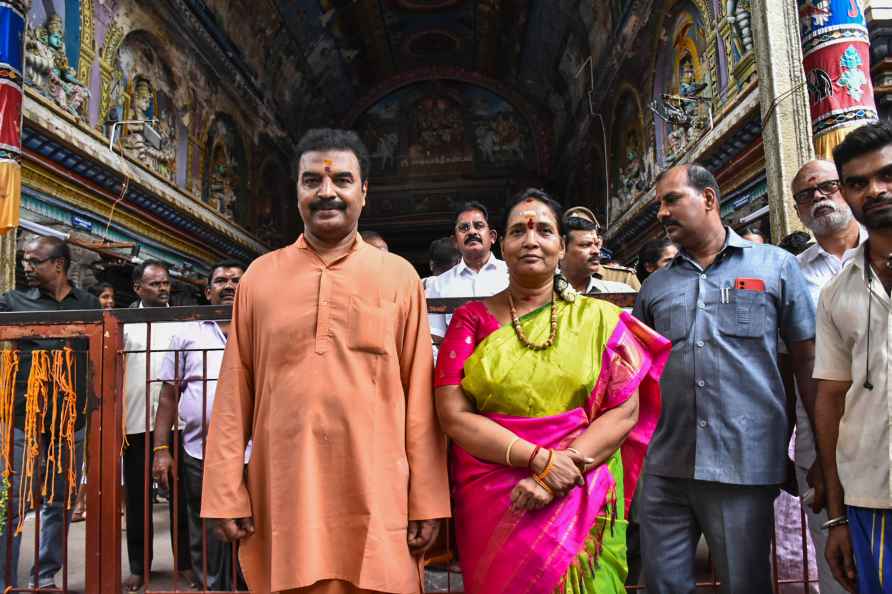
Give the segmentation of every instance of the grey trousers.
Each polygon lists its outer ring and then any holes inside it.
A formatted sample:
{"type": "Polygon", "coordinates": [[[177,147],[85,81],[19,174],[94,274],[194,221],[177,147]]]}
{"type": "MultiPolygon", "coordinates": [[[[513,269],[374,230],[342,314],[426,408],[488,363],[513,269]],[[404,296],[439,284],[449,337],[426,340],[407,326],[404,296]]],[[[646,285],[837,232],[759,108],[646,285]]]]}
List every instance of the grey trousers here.
{"type": "Polygon", "coordinates": [[[687,479],[670,478],[647,474],[639,485],[638,509],[641,532],[643,568],[649,594],[694,594],[696,588],[695,563],[696,546],[702,534],[706,538],[723,594],[772,593],[770,557],[770,541],[773,528],[773,502],[779,491],[776,486],[742,486],[687,479]]]}

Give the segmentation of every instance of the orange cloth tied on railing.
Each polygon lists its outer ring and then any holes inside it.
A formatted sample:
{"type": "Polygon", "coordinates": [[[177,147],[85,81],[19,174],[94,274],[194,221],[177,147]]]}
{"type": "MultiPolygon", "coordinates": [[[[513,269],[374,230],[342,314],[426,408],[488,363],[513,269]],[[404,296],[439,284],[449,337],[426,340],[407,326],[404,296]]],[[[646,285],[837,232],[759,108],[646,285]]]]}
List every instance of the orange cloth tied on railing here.
{"type": "MultiPolygon", "coordinates": [[[[42,439],[47,439],[46,464],[40,493],[51,504],[56,498],[54,474],[67,473],[68,492],[64,495],[66,510],[70,507],[77,485],[77,475],[75,465],[75,426],[77,414],[75,383],[76,369],[74,353],[70,347],[59,350],[35,350],[31,352],[31,366],[25,394],[26,411],[24,425],[25,443],[19,472],[21,476],[19,484],[19,522],[15,532],[21,533],[27,510],[37,505],[33,498],[34,489],[35,464],[39,459],[42,439]],[[67,447],[67,458],[62,457],[67,447]]],[[[14,403],[16,398],[15,381],[19,368],[20,352],[11,350],[3,350],[0,359],[0,441],[3,445],[2,456],[4,487],[13,472],[12,447],[14,439],[14,403]]]]}

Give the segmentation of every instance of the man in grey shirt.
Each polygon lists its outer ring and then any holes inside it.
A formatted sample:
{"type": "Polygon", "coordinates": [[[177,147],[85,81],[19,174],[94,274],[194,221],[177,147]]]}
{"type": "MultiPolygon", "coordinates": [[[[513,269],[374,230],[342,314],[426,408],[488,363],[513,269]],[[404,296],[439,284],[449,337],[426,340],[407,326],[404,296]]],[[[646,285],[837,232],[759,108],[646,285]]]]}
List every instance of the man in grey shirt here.
{"type": "Polygon", "coordinates": [[[777,247],[747,242],[721,222],[719,187],[709,170],[695,164],[671,168],[657,178],[656,193],[660,206],[657,217],[680,252],[668,266],[652,274],[640,291],[633,314],[672,341],[673,351],[662,378],[663,411],[648,453],[639,497],[644,569],[648,590],[653,594],[691,594],[695,591],[694,558],[699,537],[705,534],[724,594],[772,592],[769,558],[774,499],[787,476],[787,450],[791,429],[789,412],[777,360],[778,335],[787,343],[803,397],[813,400],[814,307],[804,278],[794,257],[777,247]]]}

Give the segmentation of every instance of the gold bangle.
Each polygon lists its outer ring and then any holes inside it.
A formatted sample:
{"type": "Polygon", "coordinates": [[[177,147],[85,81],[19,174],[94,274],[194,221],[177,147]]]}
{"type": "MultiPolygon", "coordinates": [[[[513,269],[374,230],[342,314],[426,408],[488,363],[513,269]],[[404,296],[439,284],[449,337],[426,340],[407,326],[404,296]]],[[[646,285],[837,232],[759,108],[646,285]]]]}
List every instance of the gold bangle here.
{"type": "Polygon", "coordinates": [[[509,444],[506,450],[505,458],[506,462],[506,466],[512,467],[510,459],[510,455],[513,447],[520,438],[515,436],[509,444]]]}
{"type": "Polygon", "coordinates": [[[549,454],[548,460],[545,467],[542,472],[535,476],[542,481],[548,476],[551,471],[553,467],[554,461],[554,450],[548,450],[549,454]]]}
{"type": "Polygon", "coordinates": [[[158,451],[169,449],[169,446],[165,444],[166,445],[161,445],[153,447],[153,452],[157,453],[158,451]]]}
{"type": "Polygon", "coordinates": [[[532,476],[533,480],[551,496],[554,497],[555,493],[553,489],[546,483],[536,475],[534,473],[532,476]]]}

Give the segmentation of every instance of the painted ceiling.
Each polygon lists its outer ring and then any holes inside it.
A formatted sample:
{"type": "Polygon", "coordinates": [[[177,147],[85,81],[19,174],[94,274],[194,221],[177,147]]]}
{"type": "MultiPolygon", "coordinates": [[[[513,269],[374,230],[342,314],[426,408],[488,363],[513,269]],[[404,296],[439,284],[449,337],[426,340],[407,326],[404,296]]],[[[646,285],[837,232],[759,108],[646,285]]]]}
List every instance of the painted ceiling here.
{"type": "Polygon", "coordinates": [[[207,26],[220,29],[214,39],[227,48],[230,58],[244,65],[243,73],[277,113],[280,123],[293,139],[310,126],[342,122],[355,103],[369,99],[369,94],[384,82],[419,70],[446,67],[507,85],[541,113],[549,115],[555,139],[569,126],[589,83],[584,62],[590,58],[598,65],[618,22],[622,20],[633,0],[185,0],[192,10],[203,13],[207,26]]]}

